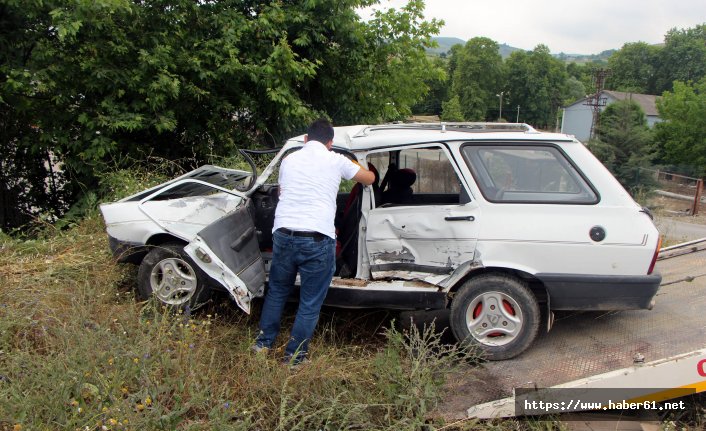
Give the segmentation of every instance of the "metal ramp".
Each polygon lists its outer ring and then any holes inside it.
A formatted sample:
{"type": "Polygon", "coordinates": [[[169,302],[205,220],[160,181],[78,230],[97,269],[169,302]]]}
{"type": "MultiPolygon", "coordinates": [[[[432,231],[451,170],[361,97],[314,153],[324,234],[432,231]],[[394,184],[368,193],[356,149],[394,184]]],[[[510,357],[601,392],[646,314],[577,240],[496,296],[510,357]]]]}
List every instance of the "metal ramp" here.
{"type": "MultiPolygon", "coordinates": [[[[515,388],[545,388],[588,380],[595,376],[635,367],[636,363],[664,362],[665,359],[706,349],[706,249],[706,240],[700,240],[662,250],[657,268],[664,277],[653,310],[643,310],[608,312],[582,312],[557,315],[552,330],[539,336],[532,347],[518,357],[510,360],[486,363],[463,374],[464,378],[451,382],[439,413],[448,419],[455,420],[467,417],[475,411],[473,407],[513,396],[515,388]]],[[[705,385],[706,378],[697,376],[705,385]]]]}

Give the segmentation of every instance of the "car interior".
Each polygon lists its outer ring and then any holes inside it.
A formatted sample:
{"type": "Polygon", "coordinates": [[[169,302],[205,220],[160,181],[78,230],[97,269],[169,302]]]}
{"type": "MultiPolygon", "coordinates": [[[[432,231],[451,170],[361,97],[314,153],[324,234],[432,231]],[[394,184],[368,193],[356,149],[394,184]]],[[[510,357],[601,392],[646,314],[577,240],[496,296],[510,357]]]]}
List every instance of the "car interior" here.
{"type": "MultiPolygon", "coordinates": [[[[454,169],[444,151],[438,147],[420,148],[379,152],[369,155],[367,160],[369,169],[376,173],[376,179],[372,186],[373,211],[378,208],[384,208],[404,206],[463,204],[470,201],[468,194],[462,186],[454,169]]],[[[354,277],[357,266],[359,222],[362,215],[363,195],[363,185],[350,181],[342,181],[341,190],[338,194],[335,224],[337,235],[337,267],[335,275],[344,278],[354,277]]],[[[261,251],[265,253],[272,251],[272,228],[274,224],[275,211],[279,197],[279,189],[276,183],[262,185],[251,197],[251,209],[261,251]]],[[[350,153],[340,152],[348,157],[354,159],[350,153]]],[[[276,173],[271,178],[276,179],[276,173]]]]}

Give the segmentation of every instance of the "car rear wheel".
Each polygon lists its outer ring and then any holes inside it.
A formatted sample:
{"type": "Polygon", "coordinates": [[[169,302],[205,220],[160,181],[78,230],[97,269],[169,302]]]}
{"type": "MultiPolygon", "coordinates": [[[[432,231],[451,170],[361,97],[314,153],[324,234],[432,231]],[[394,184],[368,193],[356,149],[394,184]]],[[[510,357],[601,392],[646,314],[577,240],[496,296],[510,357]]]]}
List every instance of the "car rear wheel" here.
{"type": "Polygon", "coordinates": [[[495,360],[508,359],[518,355],[528,348],[537,336],[540,318],[540,311],[536,298],[524,282],[514,277],[502,274],[484,274],[469,280],[462,286],[454,297],[451,306],[451,329],[459,342],[476,344],[484,351],[486,359],[495,360]]]}
{"type": "Polygon", "coordinates": [[[210,298],[211,291],[206,281],[207,277],[183,250],[183,244],[175,243],[167,243],[155,247],[146,255],[141,264],[138,273],[138,293],[142,299],[156,298],[159,302],[172,308],[189,308],[194,309],[206,302],[210,298]]]}

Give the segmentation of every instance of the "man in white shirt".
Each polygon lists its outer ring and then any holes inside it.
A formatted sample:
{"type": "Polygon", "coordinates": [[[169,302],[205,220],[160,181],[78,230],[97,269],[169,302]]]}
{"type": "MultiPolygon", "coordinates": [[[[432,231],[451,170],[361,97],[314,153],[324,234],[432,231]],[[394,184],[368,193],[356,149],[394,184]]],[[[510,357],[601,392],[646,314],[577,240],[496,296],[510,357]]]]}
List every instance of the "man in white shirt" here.
{"type": "Polygon", "coordinates": [[[282,311],[293,287],[298,271],[300,275],[300,301],[289,341],[285,349],[285,361],[295,366],[306,358],[309,342],[315,329],[321,308],[335,271],[335,253],[336,245],[334,221],[336,208],[336,199],[341,178],[352,179],[365,185],[371,185],[375,178],[374,174],[340,154],[330,151],[333,144],[334,131],[330,122],[324,118],[313,122],[308,128],[303,147],[285,158],[280,165],[279,182],[280,199],[276,209],[273,231],[273,252],[267,292],[260,320],[260,332],[252,349],[257,352],[266,351],[271,348],[279,331],[282,311]]]}

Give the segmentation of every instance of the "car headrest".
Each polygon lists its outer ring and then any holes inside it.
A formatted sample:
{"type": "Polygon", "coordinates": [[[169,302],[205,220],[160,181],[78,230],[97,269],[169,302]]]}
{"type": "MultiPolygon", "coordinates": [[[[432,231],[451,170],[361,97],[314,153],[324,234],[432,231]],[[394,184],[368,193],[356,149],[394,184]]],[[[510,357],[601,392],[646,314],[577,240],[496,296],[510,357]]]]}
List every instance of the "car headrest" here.
{"type": "Polygon", "coordinates": [[[402,188],[411,187],[415,183],[416,179],[416,172],[409,168],[405,168],[396,171],[391,175],[390,181],[393,186],[398,188],[402,188]]]}

